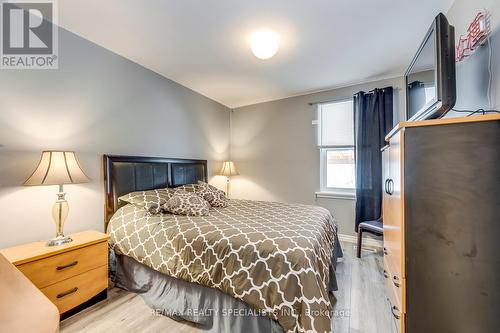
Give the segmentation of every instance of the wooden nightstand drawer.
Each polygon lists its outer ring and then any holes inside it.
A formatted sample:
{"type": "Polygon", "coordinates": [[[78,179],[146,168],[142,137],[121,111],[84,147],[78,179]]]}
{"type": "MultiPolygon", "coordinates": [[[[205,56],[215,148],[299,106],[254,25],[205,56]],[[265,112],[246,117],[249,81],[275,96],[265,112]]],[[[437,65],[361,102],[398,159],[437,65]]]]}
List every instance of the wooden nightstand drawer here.
{"type": "Polygon", "coordinates": [[[46,241],[39,241],[0,250],[3,255],[13,264],[56,305],[62,317],[69,315],[75,310],[81,309],[80,304],[84,307],[106,298],[106,290],[108,286],[108,235],[95,231],[90,230],[70,235],[73,241],[59,246],[47,246],[46,241]],[[89,300],[88,304],[82,304],[89,300]]]}
{"type": "Polygon", "coordinates": [[[88,300],[108,287],[108,266],[105,265],[86,272],[41,289],[41,290],[57,307],[61,314],[88,300]]]}
{"type": "Polygon", "coordinates": [[[20,271],[24,274],[39,288],[43,288],[98,267],[103,266],[108,264],[107,257],[108,246],[107,242],[101,242],[96,244],[65,252],[17,266],[20,271]]]}

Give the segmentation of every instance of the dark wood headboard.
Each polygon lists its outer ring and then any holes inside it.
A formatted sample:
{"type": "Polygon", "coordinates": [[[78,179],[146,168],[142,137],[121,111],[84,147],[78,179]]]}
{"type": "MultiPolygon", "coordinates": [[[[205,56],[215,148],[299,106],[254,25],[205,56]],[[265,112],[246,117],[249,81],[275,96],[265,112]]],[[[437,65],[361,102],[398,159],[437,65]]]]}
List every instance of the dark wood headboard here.
{"type": "Polygon", "coordinates": [[[112,216],[123,204],[118,202],[119,197],[130,192],[160,188],[182,186],[180,185],[195,183],[199,180],[206,182],[208,177],[207,160],[181,159],[154,157],[109,155],[103,155],[104,171],[105,197],[105,230],[107,230],[107,225],[112,216]]]}

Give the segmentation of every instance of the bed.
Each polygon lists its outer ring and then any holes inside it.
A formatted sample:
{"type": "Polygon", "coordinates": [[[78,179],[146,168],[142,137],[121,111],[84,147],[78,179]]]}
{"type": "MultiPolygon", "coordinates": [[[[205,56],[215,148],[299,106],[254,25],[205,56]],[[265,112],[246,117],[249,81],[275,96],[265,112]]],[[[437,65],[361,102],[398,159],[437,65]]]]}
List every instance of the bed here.
{"type": "Polygon", "coordinates": [[[112,277],[117,286],[141,294],[154,313],[197,323],[206,332],[331,332],[331,305],[329,293],[337,289],[335,270],[337,258],[342,256],[335,223],[327,210],[315,206],[244,200],[231,200],[227,208],[212,207],[209,215],[196,217],[167,214],[151,214],[139,207],[119,202],[117,197],[135,191],[175,187],[207,180],[207,162],[203,160],[192,160],[104,155],[106,198],[106,229],[110,235],[112,277]]]}

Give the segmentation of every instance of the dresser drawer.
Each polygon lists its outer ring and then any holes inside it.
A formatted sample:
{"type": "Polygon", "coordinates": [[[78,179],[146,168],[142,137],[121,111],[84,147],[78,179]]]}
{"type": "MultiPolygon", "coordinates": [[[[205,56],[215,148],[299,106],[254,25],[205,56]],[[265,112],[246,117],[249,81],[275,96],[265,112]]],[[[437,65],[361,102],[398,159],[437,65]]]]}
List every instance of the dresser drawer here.
{"type": "Polygon", "coordinates": [[[98,267],[103,266],[108,264],[107,259],[108,245],[107,241],[99,243],[55,255],[17,266],[17,268],[35,284],[39,288],[43,288],[53,284],[72,277],[98,267]]]}
{"type": "Polygon", "coordinates": [[[390,308],[389,311],[391,312],[391,316],[394,322],[395,328],[397,333],[405,333],[405,319],[406,315],[405,313],[401,313],[399,314],[394,311],[397,311],[393,309],[394,305],[390,304],[390,308]]]}
{"type": "Polygon", "coordinates": [[[396,229],[396,227],[388,225],[384,225],[384,259],[389,261],[392,268],[392,272],[401,278],[405,278],[403,266],[403,257],[402,253],[403,241],[401,234],[402,233],[401,229],[396,229]]]}
{"type": "Polygon", "coordinates": [[[397,306],[397,307],[403,314],[405,311],[405,301],[403,297],[404,293],[405,285],[405,279],[400,279],[397,275],[393,273],[393,267],[390,261],[384,258],[384,276],[386,287],[386,292],[389,299],[393,305],[397,306]]]}
{"type": "Polygon", "coordinates": [[[108,287],[108,266],[105,265],[51,285],[41,290],[57,307],[61,314],[77,306],[93,297],[108,287]]]}
{"type": "Polygon", "coordinates": [[[393,277],[390,270],[391,268],[388,261],[384,259],[384,275],[386,290],[387,297],[389,301],[390,306],[389,310],[394,321],[396,328],[396,333],[404,333],[404,322],[406,313],[405,312],[405,301],[403,298],[404,293],[403,292],[405,280],[401,281],[401,284],[397,283],[397,281],[395,285],[393,277]]]}

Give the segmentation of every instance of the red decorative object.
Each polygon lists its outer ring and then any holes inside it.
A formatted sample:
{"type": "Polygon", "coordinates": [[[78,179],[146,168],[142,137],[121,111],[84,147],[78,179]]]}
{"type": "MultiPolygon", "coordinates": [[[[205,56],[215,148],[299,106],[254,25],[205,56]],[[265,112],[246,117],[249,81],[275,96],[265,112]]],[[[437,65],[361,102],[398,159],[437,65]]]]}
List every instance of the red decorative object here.
{"type": "Polygon", "coordinates": [[[466,57],[472,54],[477,47],[482,44],[487,37],[490,32],[489,16],[486,10],[478,13],[473,21],[467,30],[467,35],[462,35],[459,40],[456,47],[456,63],[462,60],[466,57]]]}

